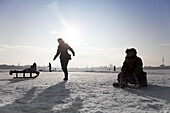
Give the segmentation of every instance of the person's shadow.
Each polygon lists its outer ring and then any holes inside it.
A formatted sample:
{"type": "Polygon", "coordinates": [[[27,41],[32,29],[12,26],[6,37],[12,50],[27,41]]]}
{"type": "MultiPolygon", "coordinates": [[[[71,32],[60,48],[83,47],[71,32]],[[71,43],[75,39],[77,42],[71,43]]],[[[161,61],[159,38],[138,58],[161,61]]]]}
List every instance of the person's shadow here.
{"type": "Polygon", "coordinates": [[[168,103],[170,103],[170,97],[169,99],[170,91],[170,87],[155,85],[149,85],[148,87],[139,89],[130,88],[126,89],[125,90],[130,93],[136,94],[136,95],[151,99],[151,100],[155,101],[153,100],[163,100],[167,102],[168,103]]]}
{"type": "Polygon", "coordinates": [[[53,112],[58,113],[69,112],[67,113],[73,112],[71,113],[75,112],[75,113],[79,111],[82,107],[82,101],[78,96],[75,100],[75,103],[73,100],[72,105],[69,106],[69,108],[64,108],[58,111],[57,110],[53,110],[53,107],[59,104],[65,104],[66,102],[65,100],[70,97],[70,89],[66,89],[65,86],[66,81],[64,81],[57,84],[46,89],[42,92],[36,95],[36,93],[39,89],[36,87],[31,88],[22,98],[18,99],[17,99],[11,104],[1,107],[0,108],[0,113],[2,112],[5,113],[12,113],[10,112],[17,113],[55,113],[53,112]],[[72,109],[73,108],[75,109],[72,109]]]}

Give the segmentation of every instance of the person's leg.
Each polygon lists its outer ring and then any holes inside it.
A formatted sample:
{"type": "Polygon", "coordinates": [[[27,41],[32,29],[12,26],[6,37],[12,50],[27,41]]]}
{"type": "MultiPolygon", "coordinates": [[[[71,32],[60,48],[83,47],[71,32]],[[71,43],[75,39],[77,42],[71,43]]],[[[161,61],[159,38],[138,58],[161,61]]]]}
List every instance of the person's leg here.
{"type": "Polygon", "coordinates": [[[139,87],[141,87],[141,84],[139,82],[137,77],[135,73],[133,73],[133,77],[134,77],[136,82],[139,87]]]}
{"type": "Polygon", "coordinates": [[[67,71],[68,60],[61,60],[61,66],[63,71],[65,75],[65,79],[64,77],[65,80],[68,79],[68,69],[67,71]]]}
{"type": "Polygon", "coordinates": [[[121,74],[119,80],[119,87],[122,87],[122,84],[123,74],[121,74]]]}

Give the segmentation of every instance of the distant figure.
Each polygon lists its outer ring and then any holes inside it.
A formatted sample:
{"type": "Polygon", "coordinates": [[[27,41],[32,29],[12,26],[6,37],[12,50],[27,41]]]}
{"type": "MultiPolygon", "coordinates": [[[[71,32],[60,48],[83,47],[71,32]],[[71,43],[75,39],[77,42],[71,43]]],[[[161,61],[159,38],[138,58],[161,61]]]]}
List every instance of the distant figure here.
{"type": "Polygon", "coordinates": [[[52,67],[50,62],[48,68],[49,66],[49,72],[51,72],[51,69],[52,67]]]}
{"type": "Polygon", "coordinates": [[[55,60],[60,54],[60,60],[62,69],[65,75],[65,78],[62,80],[68,80],[68,73],[67,66],[70,59],[71,61],[71,56],[68,52],[69,49],[72,53],[74,57],[75,55],[75,53],[71,47],[66,43],[64,41],[62,38],[59,38],[58,41],[59,44],[58,49],[56,55],[55,55],[53,60],[55,60]]]}
{"type": "Polygon", "coordinates": [[[147,87],[147,83],[146,74],[143,70],[143,64],[141,58],[140,59],[137,55],[137,53],[136,49],[133,48],[125,50],[126,54],[125,60],[121,69],[121,73],[119,73],[118,78],[118,83],[119,87],[123,87],[127,85],[128,83],[133,84],[137,84],[139,87],[144,86],[142,87],[147,87]]]}
{"type": "Polygon", "coordinates": [[[116,71],[116,66],[114,66],[114,71],[116,71]]]}
{"type": "Polygon", "coordinates": [[[37,70],[37,65],[34,61],[33,65],[30,66],[30,68],[27,68],[22,71],[24,72],[36,72],[37,70]]]}

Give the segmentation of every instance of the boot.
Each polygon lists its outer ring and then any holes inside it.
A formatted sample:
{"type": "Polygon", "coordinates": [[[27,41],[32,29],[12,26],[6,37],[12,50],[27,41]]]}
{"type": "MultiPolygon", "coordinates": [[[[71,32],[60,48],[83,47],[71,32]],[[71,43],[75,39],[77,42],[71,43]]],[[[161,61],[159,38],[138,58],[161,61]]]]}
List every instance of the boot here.
{"type": "Polygon", "coordinates": [[[68,78],[64,78],[63,80],[68,80],[68,78]]]}

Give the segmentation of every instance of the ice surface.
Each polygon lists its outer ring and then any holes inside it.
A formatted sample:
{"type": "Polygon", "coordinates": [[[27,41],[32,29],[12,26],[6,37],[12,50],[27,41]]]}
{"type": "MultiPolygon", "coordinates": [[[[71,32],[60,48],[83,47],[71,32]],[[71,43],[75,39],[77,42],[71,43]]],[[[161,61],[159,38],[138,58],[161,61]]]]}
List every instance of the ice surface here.
{"type": "Polygon", "coordinates": [[[126,88],[122,89],[113,87],[111,83],[116,82],[118,73],[111,73],[77,72],[69,72],[69,81],[62,81],[63,77],[63,72],[52,72],[50,73],[46,72],[42,72],[38,78],[34,79],[15,79],[6,72],[0,72],[0,113],[79,113],[77,112],[84,113],[138,113],[170,113],[170,71],[158,70],[147,70],[148,74],[148,80],[149,86],[146,88],[142,88],[138,89],[133,87],[131,88],[126,88]]]}

